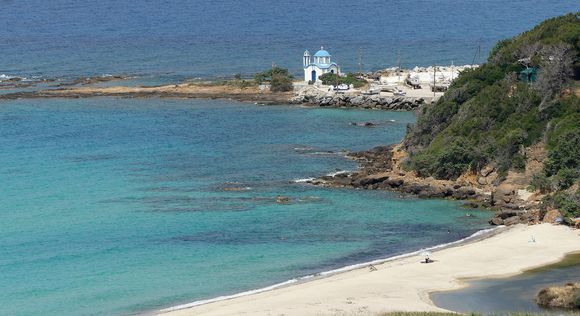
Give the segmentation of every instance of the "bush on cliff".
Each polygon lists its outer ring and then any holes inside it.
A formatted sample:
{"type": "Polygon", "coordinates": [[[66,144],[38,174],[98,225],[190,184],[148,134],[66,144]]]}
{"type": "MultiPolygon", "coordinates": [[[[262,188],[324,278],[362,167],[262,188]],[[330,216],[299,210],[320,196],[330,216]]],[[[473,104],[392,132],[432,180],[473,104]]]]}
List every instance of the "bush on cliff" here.
{"type": "Polygon", "coordinates": [[[476,69],[463,72],[453,83],[443,97],[433,106],[424,108],[415,125],[410,127],[404,141],[404,146],[411,155],[407,167],[416,170],[419,175],[445,179],[453,179],[470,170],[475,172],[490,163],[497,167],[501,175],[511,169],[522,170],[525,166],[527,158],[523,148],[546,139],[549,158],[543,176],[556,183],[557,190],[568,187],[577,182],[580,174],[578,170],[580,126],[580,101],[573,91],[579,89],[577,85],[580,50],[580,12],[545,21],[537,27],[514,38],[500,42],[491,52],[487,63],[476,69]],[[537,81],[531,84],[520,82],[517,74],[526,67],[535,67],[539,68],[537,81]]]}

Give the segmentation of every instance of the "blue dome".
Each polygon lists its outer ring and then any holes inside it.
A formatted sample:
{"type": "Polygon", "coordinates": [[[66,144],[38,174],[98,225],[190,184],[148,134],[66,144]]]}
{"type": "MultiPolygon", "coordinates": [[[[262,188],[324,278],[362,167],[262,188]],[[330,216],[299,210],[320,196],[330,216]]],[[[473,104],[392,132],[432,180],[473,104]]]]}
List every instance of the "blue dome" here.
{"type": "Polygon", "coordinates": [[[322,49],[315,53],[314,57],[329,57],[331,56],[328,51],[322,49]]]}

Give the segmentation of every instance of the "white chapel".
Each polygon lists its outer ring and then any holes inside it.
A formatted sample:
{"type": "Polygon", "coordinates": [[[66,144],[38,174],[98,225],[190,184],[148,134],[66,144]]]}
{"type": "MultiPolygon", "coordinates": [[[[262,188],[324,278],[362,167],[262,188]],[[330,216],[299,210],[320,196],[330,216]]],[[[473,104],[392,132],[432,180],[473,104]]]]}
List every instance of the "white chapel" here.
{"type": "Polygon", "coordinates": [[[307,49],[304,53],[303,59],[304,77],[305,82],[310,82],[308,81],[316,82],[320,76],[327,73],[331,73],[340,74],[340,68],[335,62],[331,62],[331,56],[329,52],[322,48],[313,55],[312,57],[307,49]]]}

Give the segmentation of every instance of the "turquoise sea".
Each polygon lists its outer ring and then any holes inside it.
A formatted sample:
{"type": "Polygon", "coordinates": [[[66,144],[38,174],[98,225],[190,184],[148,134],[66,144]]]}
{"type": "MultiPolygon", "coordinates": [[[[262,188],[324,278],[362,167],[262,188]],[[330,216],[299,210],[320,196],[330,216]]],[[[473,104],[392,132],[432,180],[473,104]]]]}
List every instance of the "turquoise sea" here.
{"type": "MultiPolygon", "coordinates": [[[[357,167],[344,157],[344,152],[397,142],[403,137],[407,124],[416,121],[414,113],[302,108],[297,106],[261,106],[231,101],[95,98],[87,99],[18,100],[0,101],[0,315],[109,315],[132,314],[256,289],[297,278],[458,240],[487,227],[488,212],[464,209],[459,202],[444,200],[420,200],[386,192],[311,187],[300,180],[357,167]],[[356,127],[349,123],[371,120],[380,124],[374,128],[356,127]],[[290,197],[290,204],[276,203],[277,196],[290,197]]],[[[364,71],[395,65],[399,50],[403,66],[481,62],[496,41],[528,29],[544,19],[580,9],[577,1],[469,1],[465,0],[375,1],[191,1],[169,0],[156,1],[0,0],[0,81],[11,77],[71,79],[86,76],[126,74],[137,77],[130,84],[156,84],[197,77],[208,78],[250,74],[278,64],[299,75],[303,50],[326,46],[345,71],[356,71],[362,48],[364,71]]]]}
{"type": "Polygon", "coordinates": [[[293,181],[357,167],[343,156],[342,150],[360,150],[401,139],[407,123],[415,121],[413,113],[303,108],[288,106],[261,106],[223,101],[148,99],[96,99],[81,100],[23,100],[4,103],[0,110],[0,175],[2,179],[0,217],[0,313],[12,315],[45,315],[126,314],[248,290],[369,260],[391,256],[465,237],[486,226],[487,213],[468,210],[478,217],[465,217],[466,210],[453,201],[402,198],[390,192],[328,189],[314,187],[293,181]],[[380,122],[377,128],[353,127],[350,122],[369,120],[380,122]],[[275,203],[278,195],[291,198],[290,204],[275,203]]]}

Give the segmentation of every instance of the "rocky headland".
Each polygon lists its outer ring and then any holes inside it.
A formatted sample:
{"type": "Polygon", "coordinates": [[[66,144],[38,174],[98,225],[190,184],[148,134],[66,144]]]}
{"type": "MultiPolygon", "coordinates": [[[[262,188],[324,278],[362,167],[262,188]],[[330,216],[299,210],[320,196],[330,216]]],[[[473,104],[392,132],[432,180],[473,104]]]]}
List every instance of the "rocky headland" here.
{"type": "MultiPolygon", "coordinates": [[[[518,223],[563,223],[580,227],[580,129],[579,111],[580,99],[580,68],[577,62],[580,50],[569,37],[560,35],[580,22],[580,14],[570,14],[548,20],[531,30],[498,44],[491,52],[487,63],[460,74],[437,101],[422,109],[415,124],[409,126],[401,144],[393,147],[381,147],[365,152],[351,154],[350,157],[361,163],[361,169],[355,172],[319,178],[311,182],[318,185],[392,190],[425,198],[453,198],[467,201],[471,207],[485,207],[497,212],[489,223],[493,225],[512,225],[518,223]],[[530,66],[537,70],[537,77],[535,81],[525,76],[530,66]],[[521,61],[529,61],[529,65],[523,66],[521,61]]],[[[357,104],[375,104],[381,97],[368,96],[349,98],[357,104]]],[[[329,98],[329,104],[341,104],[340,96],[329,98]]],[[[392,94],[402,95],[404,91],[397,89],[392,94]]],[[[376,93],[376,89],[368,89],[367,94],[376,93]]],[[[332,93],[319,89],[321,94],[332,93]]]]}
{"type": "MultiPolygon", "coordinates": [[[[429,177],[420,177],[413,171],[404,170],[404,163],[408,158],[408,153],[399,145],[378,146],[367,151],[348,153],[347,157],[358,162],[361,168],[352,172],[347,172],[324,176],[308,181],[310,184],[329,187],[345,187],[358,189],[381,190],[388,190],[398,192],[404,195],[412,195],[421,198],[446,198],[466,201],[466,206],[472,208],[486,208],[496,212],[489,221],[491,225],[512,225],[520,223],[538,223],[544,221],[553,222],[559,214],[540,210],[540,201],[542,196],[526,191],[528,175],[534,173],[537,167],[530,163],[530,170],[526,173],[514,173],[510,172],[505,180],[499,181],[497,171],[492,166],[487,166],[477,173],[467,173],[455,180],[440,180],[429,177]]],[[[535,159],[543,159],[539,156],[538,148],[531,148],[528,153],[535,159]]]]}

